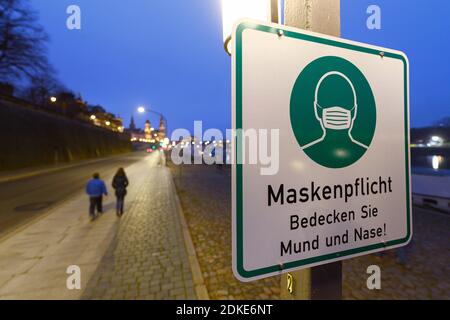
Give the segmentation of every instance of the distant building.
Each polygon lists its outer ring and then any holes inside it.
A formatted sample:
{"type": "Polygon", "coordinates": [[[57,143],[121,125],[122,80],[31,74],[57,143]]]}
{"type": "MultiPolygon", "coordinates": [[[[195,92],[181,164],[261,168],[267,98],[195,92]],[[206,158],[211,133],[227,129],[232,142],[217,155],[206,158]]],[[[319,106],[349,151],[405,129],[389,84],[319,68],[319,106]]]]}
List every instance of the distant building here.
{"type": "Polygon", "coordinates": [[[133,132],[137,130],[134,120],[133,116],[132,115],[130,122],[128,130],[131,132],[133,132]]]}
{"type": "Polygon", "coordinates": [[[432,126],[434,127],[411,128],[410,134],[411,142],[412,146],[435,146],[444,145],[448,146],[450,143],[450,127],[440,126],[432,126]]]}
{"type": "Polygon", "coordinates": [[[141,142],[153,144],[159,144],[165,140],[166,136],[166,129],[165,122],[161,117],[160,121],[158,131],[151,127],[151,123],[148,119],[145,123],[145,127],[144,130],[138,128],[137,129],[133,118],[132,116],[129,126],[125,131],[130,134],[132,142],[141,142]]]}
{"type": "Polygon", "coordinates": [[[130,123],[127,129],[125,129],[125,132],[129,134],[131,138],[131,141],[143,141],[145,138],[144,132],[141,129],[137,128],[133,117],[131,117],[130,122],[130,123]]]}
{"type": "Polygon", "coordinates": [[[160,121],[158,133],[158,137],[159,141],[163,141],[166,136],[166,129],[165,122],[161,116],[160,121]]]}
{"type": "Polygon", "coordinates": [[[153,136],[152,138],[152,131],[151,124],[149,120],[146,120],[145,125],[144,134],[145,132],[145,140],[149,141],[152,140],[153,136]]]}
{"type": "Polygon", "coordinates": [[[122,133],[124,132],[123,122],[121,118],[119,117],[114,117],[110,122],[110,126],[109,128],[114,131],[122,133]]]}

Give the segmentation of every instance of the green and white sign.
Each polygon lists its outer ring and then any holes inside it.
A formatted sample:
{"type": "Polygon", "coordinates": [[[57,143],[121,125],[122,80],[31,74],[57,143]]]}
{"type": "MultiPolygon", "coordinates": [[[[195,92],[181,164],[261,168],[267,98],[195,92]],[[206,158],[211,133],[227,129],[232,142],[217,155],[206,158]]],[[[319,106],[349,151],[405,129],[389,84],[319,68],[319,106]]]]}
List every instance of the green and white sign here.
{"type": "Polygon", "coordinates": [[[410,241],[412,234],[410,194],[409,125],[409,70],[407,57],[401,52],[277,25],[244,20],[236,25],[233,34],[232,75],[233,129],[238,131],[233,148],[235,152],[232,181],[233,231],[233,267],[236,277],[243,281],[247,281],[402,246],[410,241]],[[246,164],[245,160],[250,152],[246,134],[247,130],[259,131],[279,131],[279,144],[279,169],[275,174],[262,175],[260,164],[246,164]]]}

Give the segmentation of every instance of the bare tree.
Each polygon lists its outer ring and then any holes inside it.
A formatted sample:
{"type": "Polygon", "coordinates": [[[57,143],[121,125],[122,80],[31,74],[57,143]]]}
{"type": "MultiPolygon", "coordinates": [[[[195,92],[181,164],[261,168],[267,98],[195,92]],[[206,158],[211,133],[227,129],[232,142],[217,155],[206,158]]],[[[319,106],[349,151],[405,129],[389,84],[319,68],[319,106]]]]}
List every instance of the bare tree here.
{"type": "Polygon", "coordinates": [[[65,90],[66,90],[56,79],[48,75],[44,75],[38,76],[32,78],[29,84],[23,92],[21,96],[26,100],[35,104],[36,105],[45,105],[50,101],[48,101],[51,96],[54,96],[65,90]]]}
{"type": "Polygon", "coordinates": [[[48,37],[45,31],[38,23],[38,16],[30,7],[28,0],[0,0],[0,81],[6,82],[38,78],[53,73],[52,69],[48,62],[46,55],[46,44],[48,37]]]}

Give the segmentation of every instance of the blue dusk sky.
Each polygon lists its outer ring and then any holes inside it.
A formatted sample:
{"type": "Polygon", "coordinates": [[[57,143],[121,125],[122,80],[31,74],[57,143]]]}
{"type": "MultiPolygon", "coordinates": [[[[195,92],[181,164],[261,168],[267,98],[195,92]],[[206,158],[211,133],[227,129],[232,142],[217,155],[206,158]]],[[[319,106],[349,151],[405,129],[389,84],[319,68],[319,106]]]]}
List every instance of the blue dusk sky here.
{"type": "MultiPolygon", "coordinates": [[[[102,105],[109,111],[121,116],[127,126],[132,115],[140,127],[148,116],[135,114],[137,106],[142,105],[162,113],[167,117],[169,129],[180,128],[192,129],[194,120],[202,120],[204,128],[217,128],[224,130],[231,126],[230,59],[223,50],[220,0],[41,0],[32,0],[33,7],[39,14],[41,23],[51,37],[48,46],[50,60],[58,72],[58,77],[66,87],[81,94],[89,103],[102,105]],[[80,6],[82,14],[82,30],[71,30],[66,29],[67,7],[74,4],[80,6]]],[[[411,123],[413,127],[426,126],[445,116],[450,116],[450,65],[448,61],[450,24],[450,0],[429,0],[425,5],[409,0],[341,0],[341,37],[404,51],[409,57],[411,69],[411,123]],[[382,30],[370,30],[366,27],[367,7],[372,4],[380,6],[382,13],[382,30]]],[[[154,125],[158,118],[151,114],[150,119],[154,125]]]]}

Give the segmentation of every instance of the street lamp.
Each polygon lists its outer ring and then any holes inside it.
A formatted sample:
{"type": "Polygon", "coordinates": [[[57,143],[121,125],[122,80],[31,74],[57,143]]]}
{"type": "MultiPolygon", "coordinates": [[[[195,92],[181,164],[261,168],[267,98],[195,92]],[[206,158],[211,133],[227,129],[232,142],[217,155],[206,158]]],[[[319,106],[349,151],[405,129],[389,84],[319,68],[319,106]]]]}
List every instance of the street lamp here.
{"type": "Polygon", "coordinates": [[[109,121],[105,121],[105,124],[108,126],[110,126],[111,122],[109,121]]]}
{"type": "Polygon", "coordinates": [[[428,147],[438,147],[443,145],[444,143],[444,139],[442,137],[438,136],[432,136],[427,144],[428,147]]]}
{"type": "Polygon", "coordinates": [[[94,121],[95,119],[96,121],[96,116],[95,115],[91,115],[90,118],[90,119],[94,121]]]}
{"type": "Polygon", "coordinates": [[[50,100],[53,104],[54,103],[57,101],[57,98],[53,96],[51,98],[50,96],[50,100]]]}
{"type": "Polygon", "coordinates": [[[432,136],[431,139],[433,142],[439,142],[443,139],[441,137],[437,136],[432,136]]]}
{"type": "Polygon", "coordinates": [[[246,18],[264,21],[278,22],[278,0],[222,0],[222,13],[223,35],[224,49],[230,56],[232,51],[231,44],[231,37],[233,26],[239,19],[246,18]]]}
{"type": "MultiPolygon", "coordinates": [[[[151,109],[147,110],[144,106],[139,106],[137,109],[138,113],[140,113],[142,114],[147,112],[155,114],[161,117],[163,120],[165,124],[166,133],[168,133],[168,125],[166,117],[161,113],[151,109]]],[[[153,132],[153,129],[152,130],[153,132]]]]}
{"type": "Polygon", "coordinates": [[[440,166],[440,164],[442,161],[442,156],[438,156],[434,155],[432,158],[432,166],[434,170],[438,170],[440,166]]]}

